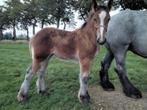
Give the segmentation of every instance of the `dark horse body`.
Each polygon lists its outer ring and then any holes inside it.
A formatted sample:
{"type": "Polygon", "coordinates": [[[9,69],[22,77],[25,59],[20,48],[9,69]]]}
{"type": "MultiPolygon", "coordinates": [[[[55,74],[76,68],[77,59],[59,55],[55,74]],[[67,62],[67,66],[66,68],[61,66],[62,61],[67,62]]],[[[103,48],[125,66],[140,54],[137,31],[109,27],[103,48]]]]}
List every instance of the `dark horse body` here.
{"type": "Polygon", "coordinates": [[[100,75],[101,83],[102,87],[106,90],[113,90],[114,88],[113,84],[109,81],[108,72],[108,70],[110,66],[113,59],[115,59],[116,63],[116,66],[115,71],[116,71],[118,75],[120,80],[123,87],[123,90],[126,95],[130,97],[137,98],[141,98],[142,96],[140,91],[135,87],[133,85],[129,80],[127,76],[127,73],[125,67],[125,60],[127,51],[129,50],[136,54],[145,58],[147,58],[147,11],[137,11],[125,10],[127,11],[123,11],[116,15],[112,17],[109,23],[108,28],[106,39],[106,43],[107,53],[105,56],[104,60],[102,61],[100,75]]]}

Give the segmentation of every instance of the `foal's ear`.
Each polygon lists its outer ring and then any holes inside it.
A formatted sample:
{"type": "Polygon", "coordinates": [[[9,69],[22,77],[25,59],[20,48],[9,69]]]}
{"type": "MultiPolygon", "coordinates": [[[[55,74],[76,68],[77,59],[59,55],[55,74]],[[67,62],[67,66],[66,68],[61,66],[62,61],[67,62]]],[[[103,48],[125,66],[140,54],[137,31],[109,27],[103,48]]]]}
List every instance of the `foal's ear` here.
{"type": "Polygon", "coordinates": [[[113,0],[109,0],[108,4],[107,5],[109,12],[111,9],[113,4],[113,0]]]}
{"type": "Polygon", "coordinates": [[[92,6],[91,11],[93,12],[97,11],[97,5],[98,7],[96,0],[92,0],[92,6]]]}

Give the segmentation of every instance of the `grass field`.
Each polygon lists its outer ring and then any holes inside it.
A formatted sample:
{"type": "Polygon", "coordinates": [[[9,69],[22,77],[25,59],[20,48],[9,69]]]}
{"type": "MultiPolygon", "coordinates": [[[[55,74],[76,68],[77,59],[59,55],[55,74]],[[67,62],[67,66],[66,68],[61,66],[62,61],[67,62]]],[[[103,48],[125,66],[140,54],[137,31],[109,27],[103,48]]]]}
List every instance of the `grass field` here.
{"type": "MultiPolygon", "coordinates": [[[[94,105],[93,104],[85,105],[79,103],[77,96],[79,86],[78,77],[79,71],[79,67],[78,63],[75,63],[71,61],[65,62],[53,57],[49,63],[48,69],[46,75],[46,79],[45,77],[47,87],[50,94],[47,98],[46,96],[41,96],[36,93],[36,88],[35,84],[37,76],[33,77],[29,93],[29,97],[28,101],[23,103],[19,103],[16,98],[19,88],[24,78],[25,73],[28,66],[31,62],[31,61],[27,44],[0,44],[0,110],[90,110],[92,109],[94,105]]],[[[126,61],[129,78],[135,86],[136,86],[143,92],[147,92],[147,60],[137,56],[131,53],[128,53],[127,62],[126,61]]],[[[105,51],[104,47],[96,57],[92,65],[89,83],[89,86],[99,86],[99,79],[98,72],[100,69],[100,60],[103,58],[105,51]]],[[[113,70],[114,66],[112,64],[110,71],[110,78],[113,83],[117,86],[121,86],[117,76],[116,75],[113,70]]],[[[94,94],[89,94],[92,95],[94,94]]]]}

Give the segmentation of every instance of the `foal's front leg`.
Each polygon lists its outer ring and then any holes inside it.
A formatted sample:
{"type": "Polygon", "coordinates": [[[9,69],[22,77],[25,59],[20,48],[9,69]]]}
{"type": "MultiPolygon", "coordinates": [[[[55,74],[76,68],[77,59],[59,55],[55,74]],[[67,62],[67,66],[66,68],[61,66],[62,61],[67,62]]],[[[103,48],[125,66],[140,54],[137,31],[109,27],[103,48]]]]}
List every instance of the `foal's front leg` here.
{"type": "Polygon", "coordinates": [[[89,102],[90,101],[90,97],[88,91],[88,81],[89,77],[90,63],[90,59],[86,58],[81,60],[80,61],[80,72],[79,77],[80,87],[79,91],[78,96],[80,102],[89,102]]]}

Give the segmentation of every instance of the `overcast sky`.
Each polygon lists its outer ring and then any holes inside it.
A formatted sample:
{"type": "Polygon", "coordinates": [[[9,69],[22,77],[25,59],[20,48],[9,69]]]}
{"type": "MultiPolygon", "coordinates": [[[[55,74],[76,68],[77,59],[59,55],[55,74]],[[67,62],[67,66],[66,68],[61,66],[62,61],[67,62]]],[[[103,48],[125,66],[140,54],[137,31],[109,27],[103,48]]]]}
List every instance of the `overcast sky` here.
{"type": "Polygon", "coordinates": [[[3,5],[5,0],[0,0],[0,5],[3,5]]]}

